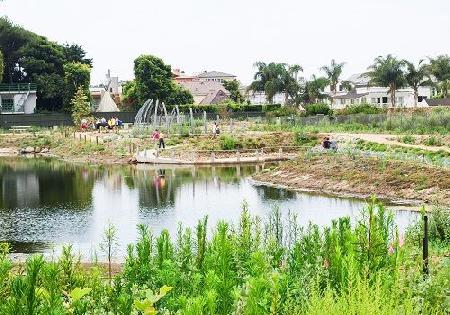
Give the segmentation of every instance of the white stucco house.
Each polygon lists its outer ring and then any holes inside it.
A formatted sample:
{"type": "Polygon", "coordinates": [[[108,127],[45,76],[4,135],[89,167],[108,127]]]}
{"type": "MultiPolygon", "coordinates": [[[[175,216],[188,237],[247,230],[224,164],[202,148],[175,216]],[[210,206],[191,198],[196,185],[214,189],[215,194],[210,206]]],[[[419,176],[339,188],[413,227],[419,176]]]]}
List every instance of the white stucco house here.
{"type": "MultiPolygon", "coordinates": [[[[331,107],[334,109],[341,109],[354,104],[369,104],[386,107],[391,107],[391,102],[390,95],[386,87],[369,86],[369,78],[367,74],[356,74],[344,81],[349,82],[352,88],[350,91],[345,91],[342,86],[342,80],[337,87],[338,91],[333,96],[329,91],[331,98],[331,107]]],[[[415,107],[414,92],[412,88],[407,87],[396,90],[396,107],[415,107]]],[[[432,96],[432,87],[419,87],[417,107],[428,107],[426,100],[432,96]]]]}
{"type": "Polygon", "coordinates": [[[30,114],[35,113],[36,109],[37,92],[37,88],[35,84],[29,83],[20,83],[18,84],[0,84],[0,108],[2,114],[30,114]]]}

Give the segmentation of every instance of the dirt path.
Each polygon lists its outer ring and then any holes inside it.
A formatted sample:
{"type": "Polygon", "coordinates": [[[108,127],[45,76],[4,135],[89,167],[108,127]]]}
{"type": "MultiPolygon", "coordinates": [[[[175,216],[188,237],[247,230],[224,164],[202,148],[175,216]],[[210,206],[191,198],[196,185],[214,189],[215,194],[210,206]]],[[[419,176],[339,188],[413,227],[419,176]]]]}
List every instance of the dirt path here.
{"type": "MultiPolygon", "coordinates": [[[[403,136],[401,135],[379,134],[373,134],[335,133],[328,133],[326,134],[322,134],[323,136],[328,135],[337,140],[346,142],[349,141],[353,142],[359,140],[359,139],[371,142],[390,145],[395,145],[425,150],[434,152],[441,151],[445,151],[450,153],[450,147],[446,146],[429,146],[421,144],[406,144],[397,140],[403,136]]],[[[416,135],[415,138],[419,139],[427,137],[427,136],[416,135]]]]}

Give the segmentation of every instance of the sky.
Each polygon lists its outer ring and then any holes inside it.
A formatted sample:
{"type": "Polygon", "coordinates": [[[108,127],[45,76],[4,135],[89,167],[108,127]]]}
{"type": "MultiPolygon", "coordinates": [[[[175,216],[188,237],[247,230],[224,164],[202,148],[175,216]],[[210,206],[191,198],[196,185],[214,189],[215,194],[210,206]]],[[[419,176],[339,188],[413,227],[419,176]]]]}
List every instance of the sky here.
{"type": "Polygon", "coordinates": [[[0,4],[0,16],[7,16],[11,21],[52,40],[62,43],[76,43],[82,45],[94,62],[91,81],[96,84],[102,82],[108,69],[122,80],[133,79],[133,60],[141,54],[155,54],[173,67],[183,70],[188,74],[214,70],[235,74],[243,84],[249,84],[256,69],[252,66],[256,61],[296,63],[304,68],[303,76],[309,78],[312,74],[321,75],[320,67],[329,64],[332,58],[345,64],[342,78],[365,71],[377,56],[390,53],[400,58],[416,62],[423,58],[450,53],[450,0],[297,0],[131,0],[125,1],[109,0],[3,0],[0,4]]]}

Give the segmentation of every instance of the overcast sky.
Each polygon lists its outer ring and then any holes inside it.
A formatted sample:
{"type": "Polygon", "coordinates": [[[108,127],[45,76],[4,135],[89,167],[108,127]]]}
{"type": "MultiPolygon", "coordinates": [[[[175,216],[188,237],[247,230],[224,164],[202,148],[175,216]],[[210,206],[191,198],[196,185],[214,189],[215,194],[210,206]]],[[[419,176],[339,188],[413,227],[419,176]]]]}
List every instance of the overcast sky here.
{"type": "Polygon", "coordinates": [[[92,76],[93,84],[102,81],[108,68],[122,79],[133,79],[133,60],[141,54],[153,54],[162,58],[174,68],[179,68],[189,73],[214,70],[235,74],[245,85],[251,81],[254,70],[253,65],[254,61],[298,63],[305,69],[304,76],[308,77],[314,73],[318,74],[321,66],[329,63],[332,58],[346,62],[343,77],[364,71],[376,56],[391,53],[399,57],[417,61],[424,57],[450,53],[450,1],[446,0],[268,0],[141,0],[117,1],[113,0],[4,0],[0,5],[0,15],[6,15],[14,22],[58,42],[78,43],[83,46],[94,61],[92,76]]]}

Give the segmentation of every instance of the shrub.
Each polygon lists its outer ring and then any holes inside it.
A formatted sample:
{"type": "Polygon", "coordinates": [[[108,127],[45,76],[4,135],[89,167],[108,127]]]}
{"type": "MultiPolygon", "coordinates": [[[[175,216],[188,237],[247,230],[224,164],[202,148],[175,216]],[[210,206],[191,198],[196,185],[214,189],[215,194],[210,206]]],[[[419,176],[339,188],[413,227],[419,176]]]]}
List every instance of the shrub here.
{"type": "Polygon", "coordinates": [[[224,150],[233,150],[242,148],[242,144],[238,139],[233,136],[227,135],[221,135],[219,139],[221,149],[224,150]]]}
{"type": "Polygon", "coordinates": [[[318,142],[318,138],[317,134],[310,134],[302,132],[296,132],[295,135],[295,141],[297,145],[316,145],[318,142]]]}
{"type": "Polygon", "coordinates": [[[406,144],[414,144],[416,139],[414,139],[416,138],[410,135],[406,135],[404,136],[400,139],[401,141],[402,142],[406,144]]]}
{"type": "Polygon", "coordinates": [[[337,114],[345,115],[354,114],[375,114],[382,113],[383,109],[378,107],[374,105],[368,104],[364,103],[366,104],[357,104],[351,105],[337,112],[337,114]]]}
{"type": "Polygon", "coordinates": [[[429,136],[424,142],[425,145],[430,146],[441,146],[443,145],[441,139],[437,138],[434,136],[429,136]]]}
{"type": "Polygon", "coordinates": [[[318,103],[316,104],[308,104],[304,106],[306,116],[311,116],[320,114],[325,115],[332,115],[333,113],[332,109],[330,108],[328,104],[322,103],[318,103]]]}

